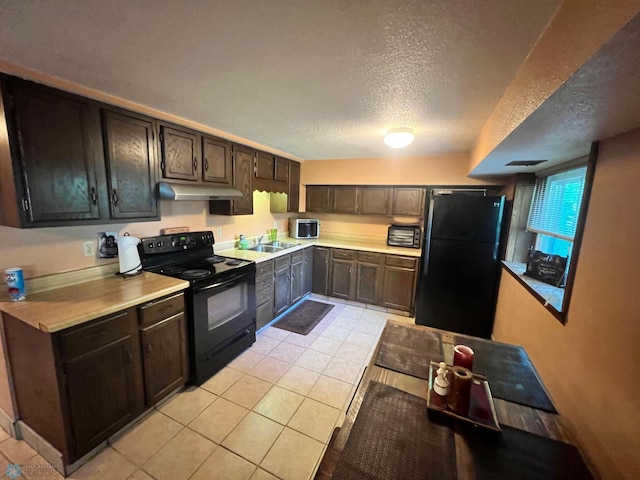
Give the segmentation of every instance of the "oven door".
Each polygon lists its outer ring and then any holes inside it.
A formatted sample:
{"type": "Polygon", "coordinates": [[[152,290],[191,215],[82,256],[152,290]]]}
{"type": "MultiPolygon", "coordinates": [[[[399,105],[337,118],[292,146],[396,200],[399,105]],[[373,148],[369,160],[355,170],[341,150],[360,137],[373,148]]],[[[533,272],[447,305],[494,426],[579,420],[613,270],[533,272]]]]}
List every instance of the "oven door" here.
{"type": "Polygon", "coordinates": [[[255,270],[234,274],[210,285],[192,289],[192,314],[189,320],[192,376],[195,383],[199,385],[225,366],[234,358],[255,342],[256,300],[255,295],[255,270]]]}

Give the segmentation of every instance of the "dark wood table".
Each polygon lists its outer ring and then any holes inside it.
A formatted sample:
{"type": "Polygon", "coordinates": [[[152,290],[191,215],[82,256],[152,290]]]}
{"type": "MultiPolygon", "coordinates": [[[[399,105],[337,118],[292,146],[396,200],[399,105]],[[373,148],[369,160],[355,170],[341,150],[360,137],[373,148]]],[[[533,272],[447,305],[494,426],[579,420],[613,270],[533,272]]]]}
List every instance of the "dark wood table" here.
{"type": "MultiPolygon", "coordinates": [[[[371,381],[375,381],[425,399],[425,412],[429,381],[375,365],[376,359],[384,341],[382,335],[358,386],[346,414],[345,420],[341,428],[336,428],[315,476],[315,480],[327,480],[332,478],[338,461],[346,444],[368,388],[371,381]]],[[[500,399],[494,398],[497,417],[500,424],[573,445],[572,439],[560,415],[521,405],[500,399]]],[[[454,346],[460,342],[461,338],[472,338],[477,341],[476,337],[468,337],[455,333],[397,321],[389,320],[386,327],[397,325],[412,332],[426,329],[440,334],[444,360],[447,364],[452,365],[454,346]]],[[[457,479],[475,479],[474,464],[467,443],[457,427],[454,432],[457,479]]]]}

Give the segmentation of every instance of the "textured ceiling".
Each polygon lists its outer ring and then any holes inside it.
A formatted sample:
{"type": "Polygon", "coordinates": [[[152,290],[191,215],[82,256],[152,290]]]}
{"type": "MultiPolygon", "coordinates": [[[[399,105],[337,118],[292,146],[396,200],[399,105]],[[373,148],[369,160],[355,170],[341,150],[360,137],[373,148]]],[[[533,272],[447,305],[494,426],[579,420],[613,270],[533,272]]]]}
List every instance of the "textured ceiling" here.
{"type": "Polygon", "coordinates": [[[2,0],[0,7],[0,60],[48,74],[167,112],[304,159],[382,157],[391,153],[381,140],[384,129],[406,125],[416,130],[416,142],[397,154],[412,156],[467,152],[515,74],[562,1],[558,0],[404,0],[276,0],[186,1],[149,0],[88,2],[77,0],[42,1],[2,0]]]}

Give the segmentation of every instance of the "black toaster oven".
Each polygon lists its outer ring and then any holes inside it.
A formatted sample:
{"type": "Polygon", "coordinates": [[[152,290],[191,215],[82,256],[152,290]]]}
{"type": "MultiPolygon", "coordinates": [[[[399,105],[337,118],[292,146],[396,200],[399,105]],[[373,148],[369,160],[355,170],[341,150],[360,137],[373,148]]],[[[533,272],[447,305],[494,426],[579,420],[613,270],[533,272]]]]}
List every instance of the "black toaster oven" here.
{"type": "Polygon", "coordinates": [[[390,225],[388,229],[387,245],[392,246],[414,248],[421,248],[421,236],[422,228],[418,225],[390,225]]]}

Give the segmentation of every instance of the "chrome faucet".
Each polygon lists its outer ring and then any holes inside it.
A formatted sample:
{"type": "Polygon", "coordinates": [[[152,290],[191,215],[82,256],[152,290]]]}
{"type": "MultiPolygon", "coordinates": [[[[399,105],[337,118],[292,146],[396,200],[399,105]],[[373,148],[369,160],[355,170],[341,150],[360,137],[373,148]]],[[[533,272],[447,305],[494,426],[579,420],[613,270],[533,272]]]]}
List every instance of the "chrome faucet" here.
{"type": "Polygon", "coordinates": [[[258,238],[257,243],[259,245],[261,244],[263,239],[264,235],[260,235],[258,238]]]}

